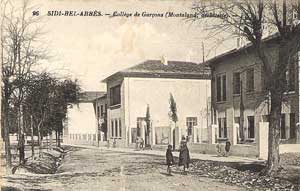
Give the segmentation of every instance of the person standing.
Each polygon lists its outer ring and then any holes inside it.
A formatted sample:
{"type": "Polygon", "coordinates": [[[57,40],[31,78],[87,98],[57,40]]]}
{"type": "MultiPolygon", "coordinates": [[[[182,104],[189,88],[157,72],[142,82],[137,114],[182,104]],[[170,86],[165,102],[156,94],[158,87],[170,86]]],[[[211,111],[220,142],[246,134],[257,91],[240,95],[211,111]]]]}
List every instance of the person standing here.
{"type": "Polygon", "coordinates": [[[171,174],[171,167],[174,163],[174,160],[172,152],[172,145],[168,145],[168,147],[166,153],[166,158],[167,168],[167,172],[170,176],[171,174]]]}
{"type": "Polygon", "coordinates": [[[228,157],[229,156],[229,152],[231,147],[231,145],[230,141],[226,141],[225,148],[225,157],[228,157]]]}
{"type": "Polygon", "coordinates": [[[182,173],[186,174],[187,173],[186,170],[188,170],[190,161],[189,148],[188,150],[187,144],[186,142],[182,142],[182,144],[180,148],[179,159],[179,166],[183,166],[183,170],[184,172],[182,173]]]}

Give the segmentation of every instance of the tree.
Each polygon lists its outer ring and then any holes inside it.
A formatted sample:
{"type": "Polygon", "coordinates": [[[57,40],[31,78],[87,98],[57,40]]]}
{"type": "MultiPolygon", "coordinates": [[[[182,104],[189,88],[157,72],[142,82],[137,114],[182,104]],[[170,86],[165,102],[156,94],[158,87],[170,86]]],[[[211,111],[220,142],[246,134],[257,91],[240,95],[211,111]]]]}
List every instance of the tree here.
{"type": "MultiPolygon", "coordinates": [[[[33,138],[33,133],[36,132],[38,139],[38,144],[41,148],[41,137],[45,136],[50,130],[45,131],[43,128],[43,122],[49,118],[50,110],[51,99],[53,94],[54,89],[58,82],[58,80],[53,77],[48,73],[45,72],[40,74],[34,75],[28,84],[27,93],[24,103],[27,109],[25,116],[29,122],[26,124],[31,124],[30,131],[29,131],[33,138]]],[[[34,154],[34,144],[32,139],[32,157],[34,154]]]]}
{"type": "Polygon", "coordinates": [[[50,113],[52,114],[48,123],[55,129],[53,129],[56,133],[56,140],[57,146],[61,147],[60,146],[60,138],[63,132],[63,122],[68,119],[67,118],[67,109],[70,104],[77,103],[79,98],[78,96],[80,91],[80,87],[77,81],[78,80],[73,81],[69,79],[66,79],[56,85],[54,93],[53,101],[51,105],[51,111],[50,113]]]}
{"type": "Polygon", "coordinates": [[[71,79],[60,80],[49,73],[45,72],[35,76],[35,78],[30,82],[27,95],[25,100],[28,107],[28,111],[27,116],[32,116],[35,129],[37,130],[38,140],[39,145],[41,146],[41,141],[43,137],[52,134],[52,130],[56,132],[56,141],[58,146],[60,146],[60,137],[63,131],[63,121],[67,119],[67,107],[72,103],[77,103],[80,89],[79,85],[75,79],[75,81],[69,80],[71,79]]]}
{"type": "MultiPolygon", "coordinates": [[[[172,94],[170,92],[169,105],[170,103],[169,107],[170,109],[169,114],[170,118],[175,125],[175,127],[176,129],[176,124],[178,120],[177,112],[177,108],[175,100],[172,94]]],[[[175,148],[174,140],[173,141],[173,151],[175,148]]],[[[171,133],[171,137],[172,135],[174,133],[171,133]]],[[[175,128],[174,130],[175,132],[175,128]]],[[[174,137],[172,138],[174,139],[174,137]]]]}
{"type": "Polygon", "coordinates": [[[211,13],[209,12],[220,13],[221,17],[214,18],[214,22],[210,22],[209,30],[213,31],[210,35],[215,35],[224,32],[237,36],[242,36],[251,43],[253,48],[262,67],[263,74],[265,78],[265,86],[267,90],[267,94],[270,94],[271,105],[270,116],[269,134],[268,157],[267,166],[264,172],[271,174],[275,173],[279,166],[280,120],[283,96],[284,93],[287,88],[286,81],[286,75],[287,67],[296,53],[299,49],[300,35],[300,26],[299,22],[300,14],[300,1],[289,1],[288,5],[286,0],[276,1],[267,1],[259,0],[251,1],[247,0],[237,1],[232,0],[225,3],[215,3],[211,4],[202,2],[194,5],[194,10],[200,14],[211,13]],[[263,38],[270,30],[278,44],[277,49],[273,55],[269,55],[265,40],[263,38]]]}
{"type": "Polygon", "coordinates": [[[24,135],[23,112],[23,105],[22,105],[26,91],[26,81],[31,77],[33,65],[37,65],[38,61],[45,58],[45,53],[39,45],[39,37],[41,33],[40,27],[38,26],[39,18],[31,16],[31,12],[27,1],[24,0],[20,8],[15,8],[13,4],[9,1],[1,1],[1,60],[2,82],[3,83],[2,90],[2,110],[4,122],[2,123],[3,137],[5,144],[6,165],[11,166],[10,142],[9,139],[10,125],[9,110],[12,105],[17,108],[18,118],[18,130],[19,142],[20,162],[24,162],[24,135]]]}

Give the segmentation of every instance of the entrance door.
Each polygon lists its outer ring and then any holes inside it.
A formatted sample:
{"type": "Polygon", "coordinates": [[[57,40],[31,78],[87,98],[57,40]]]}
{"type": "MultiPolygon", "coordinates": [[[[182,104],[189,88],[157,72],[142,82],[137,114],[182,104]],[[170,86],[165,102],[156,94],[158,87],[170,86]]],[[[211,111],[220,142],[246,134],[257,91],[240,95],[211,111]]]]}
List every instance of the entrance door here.
{"type": "Polygon", "coordinates": [[[295,113],[290,113],[290,138],[295,138],[296,136],[296,126],[295,113]]]}
{"type": "Polygon", "coordinates": [[[176,146],[175,139],[176,139],[175,137],[176,135],[175,134],[175,130],[174,128],[172,133],[173,135],[173,150],[175,150],[175,144],[176,146]]]}
{"type": "Polygon", "coordinates": [[[188,143],[189,141],[193,143],[194,141],[194,137],[196,137],[196,132],[193,130],[195,130],[195,126],[197,126],[197,117],[187,117],[186,119],[187,133],[188,139],[187,138],[188,143]]]}
{"type": "Polygon", "coordinates": [[[281,114],[281,121],[280,128],[281,126],[280,136],[281,134],[281,139],[286,139],[286,133],[285,118],[285,114],[281,114]]]}

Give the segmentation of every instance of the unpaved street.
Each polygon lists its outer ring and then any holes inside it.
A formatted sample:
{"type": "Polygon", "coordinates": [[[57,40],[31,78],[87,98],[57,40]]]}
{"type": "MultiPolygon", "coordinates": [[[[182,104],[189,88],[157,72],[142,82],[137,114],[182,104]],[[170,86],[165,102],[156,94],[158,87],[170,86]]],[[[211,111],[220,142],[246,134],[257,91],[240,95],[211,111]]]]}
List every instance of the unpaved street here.
{"type": "Polygon", "coordinates": [[[225,190],[245,190],[244,188],[227,185],[216,180],[197,176],[192,174],[186,175],[182,175],[179,169],[175,168],[172,176],[166,175],[165,157],[149,155],[135,153],[124,153],[112,151],[97,149],[76,148],[67,154],[63,161],[63,163],[58,170],[57,174],[49,175],[15,175],[5,178],[8,181],[7,186],[12,186],[27,190],[70,190],[74,191],[81,190],[113,190],[130,190],[134,191],[151,190],[186,190],[184,191],[193,190],[225,190]]]}

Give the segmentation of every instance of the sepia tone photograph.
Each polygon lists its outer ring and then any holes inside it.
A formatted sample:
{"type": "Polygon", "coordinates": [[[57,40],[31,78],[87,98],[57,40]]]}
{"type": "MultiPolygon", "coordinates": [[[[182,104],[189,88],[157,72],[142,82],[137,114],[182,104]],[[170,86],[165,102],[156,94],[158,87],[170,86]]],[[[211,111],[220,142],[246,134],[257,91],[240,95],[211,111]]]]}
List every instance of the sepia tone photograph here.
{"type": "Polygon", "coordinates": [[[99,191],[182,191],[300,191],[300,0],[111,0],[0,0],[1,121],[0,158],[0,185],[2,191],[99,191]]]}

